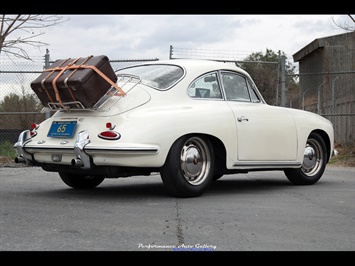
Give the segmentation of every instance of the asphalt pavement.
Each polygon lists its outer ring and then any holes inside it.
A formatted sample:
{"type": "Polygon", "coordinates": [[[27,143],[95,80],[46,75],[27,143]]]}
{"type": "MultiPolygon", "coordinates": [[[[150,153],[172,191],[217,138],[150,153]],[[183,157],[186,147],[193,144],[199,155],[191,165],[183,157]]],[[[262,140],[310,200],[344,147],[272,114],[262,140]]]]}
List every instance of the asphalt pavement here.
{"type": "Polygon", "coordinates": [[[355,168],[334,167],[330,165],[324,175],[314,186],[293,186],[281,171],[253,172],[247,174],[227,175],[214,182],[208,191],[200,197],[184,199],[171,197],[166,191],[159,174],[105,180],[97,188],[89,190],[75,190],[64,184],[56,173],[45,172],[40,167],[0,167],[0,251],[199,251],[355,251],[355,168]]]}

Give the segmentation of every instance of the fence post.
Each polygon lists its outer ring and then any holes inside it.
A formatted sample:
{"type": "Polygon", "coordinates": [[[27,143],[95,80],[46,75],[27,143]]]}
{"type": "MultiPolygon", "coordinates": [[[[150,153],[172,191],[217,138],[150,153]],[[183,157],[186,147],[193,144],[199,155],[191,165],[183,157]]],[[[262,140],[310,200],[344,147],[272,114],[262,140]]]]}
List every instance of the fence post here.
{"type": "Polygon", "coordinates": [[[44,65],[44,69],[50,68],[49,67],[49,60],[50,56],[49,51],[50,50],[46,49],[46,53],[44,57],[45,59],[44,65]]]}
{"type": "Polygon", "coordinates": [[[286,57],[287,56],[283,55],[281,57],[281,86],[281,106],[284,107],[285,107],[285,93],[286,89],[285,85],[286,81],[286,70],[285,66],[286,62],[286,57]]]}
{"type": "Polygon", "coordinates": [[[321,85],[322,87],[325,82],[326,81],[324,81],[318,86],[317,91],[317,113],[320,114],[321,105],[320,107],[321,101],[320,93],[321,89],[320,91],[321,85]]]}
{"type": "Polygon", "coordinates": [[[172,59],[173,49],[172,45],[170,45],[169,58],[170,59],[172,59]]]}
{"type": "Polygon", "coordinates": [[[335,82],[339,77],[339,76],[335,78],[332,82],[332,115],[334,115],[335,107],[335,82]]]}
{"type": "MultiPolygon", "coordinates": [[[[50,50],[46,49],[46,53],[44,57],[45,60],[44,65],[44,69],[50,68],[49,67],[49,62],[50,56],[49,51],[50,50]]],[[[50,117],[50,111],[46,111],[45,115],[45,119],[51,118],[50,117]]]]}
{"type": "Polygon", "coordinates": [[[281,51],[279,49],[278,54],[278,61],[277,76],[276,92],[275,106],[278,106],[279,89],[279,85],[280,73],[280,55],[281,51]]]}

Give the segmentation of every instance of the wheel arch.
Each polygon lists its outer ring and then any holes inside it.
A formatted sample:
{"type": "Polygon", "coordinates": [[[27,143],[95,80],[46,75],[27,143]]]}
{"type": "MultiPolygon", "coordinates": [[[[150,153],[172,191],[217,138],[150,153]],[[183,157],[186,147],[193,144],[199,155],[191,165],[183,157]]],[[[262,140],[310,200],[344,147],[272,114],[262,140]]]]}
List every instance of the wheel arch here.
{"type": "Polygon", "coordinates": [[[330,138],[327,133],[323,130],[319,129],[317,129],[310,132],[310,134],[312,133],[316,133],[321,136],[321,137],[324,141],[326,146],[327,152],[327,160],[325,161],[329,162],[331,155],[331,147],[330,138]]]}
{"type": "MultiPolygon", "coordinates": [[[[226,167],[226,160],[227,152],[225,147],[222,141],[218,138],[212,135],[204,133],[190,133],[183,135],[176,139],[174,142],[183,137],[188,136],[198,136],[202,138],[207,139],[210,141],[214,151],[215,168],[215,172],[216,174],[225,172],[227,168],[226,167]]],[[[172,145],[171,146],[169,150],[171,149],[172,145]]]]}

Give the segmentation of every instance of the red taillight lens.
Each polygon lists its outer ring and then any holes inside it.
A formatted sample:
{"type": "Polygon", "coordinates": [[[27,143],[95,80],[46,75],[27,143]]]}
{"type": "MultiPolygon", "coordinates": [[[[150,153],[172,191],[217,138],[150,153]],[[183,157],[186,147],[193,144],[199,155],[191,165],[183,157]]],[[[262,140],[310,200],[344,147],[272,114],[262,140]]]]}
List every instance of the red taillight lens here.
{"type": "Polygon", "coordinates": [[[112,140],[116,140],[120,138],[120,134],[118,132],[112,131],[105,131],[101,132],[98,136],[103,139],[112,140]]]}
{"type": "Polygon", "coordinates": [[[36,129],[40,128],[39,127],[39,125],[35,123],[32,123],[31,125],[32,131],[30,132],[30,136],[33,137],[37,135],[37,133],[36,129]]]}
{"type": "Polygon", "coordinates": [[[115,124],[114,126],[111,122],[107,122],[106,124],[106,128],[112,130],[115,128],[115,124]]]}

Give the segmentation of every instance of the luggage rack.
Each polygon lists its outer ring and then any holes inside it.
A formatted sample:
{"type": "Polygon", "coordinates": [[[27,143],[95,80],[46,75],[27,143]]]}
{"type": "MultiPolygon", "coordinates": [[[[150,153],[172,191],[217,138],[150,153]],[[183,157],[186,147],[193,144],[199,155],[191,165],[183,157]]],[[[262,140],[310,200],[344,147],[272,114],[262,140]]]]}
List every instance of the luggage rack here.
{"type": "MultiPolygon", "coordinates": [[[[117,89],[111,86],[101,98],[95,103],[93,107],[86,107],[79,101],[73,101],[60,103],[56,102],[49,102],[47,109],[46,106],[42,112],[51,111],[57,111],[84,110],[99,111],[103,112],[107,111],[116,103],[123,97],[117,89]]],[[[139,76],[127,74],[118,74],[117,77],[119,78],[116,83],[122,90],[129,82],[134,84],[125,92],[126,94],[141,82],[141,78],[139,76]]]]}

